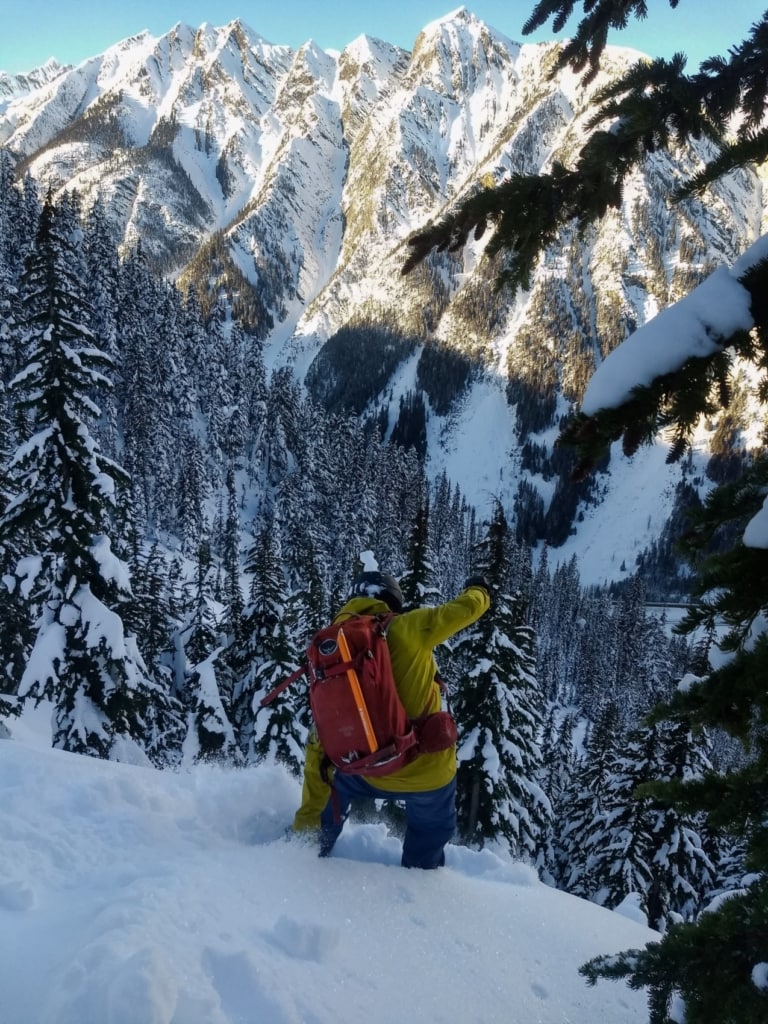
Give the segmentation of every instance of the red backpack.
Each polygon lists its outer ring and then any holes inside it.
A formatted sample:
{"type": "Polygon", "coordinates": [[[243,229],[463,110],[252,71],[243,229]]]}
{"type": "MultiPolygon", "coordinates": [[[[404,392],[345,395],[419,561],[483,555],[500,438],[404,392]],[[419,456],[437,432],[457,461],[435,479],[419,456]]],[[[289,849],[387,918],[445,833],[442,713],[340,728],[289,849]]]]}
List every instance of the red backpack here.
{"type": "Polygon", "coordinates": [[[317,631],[308,645],[306,663],[261,700],[260,706],[264,706],[294,681],[306,674],[309,680],[309,701],[318,738],[329,761],[342,773],[375,777],[389,774],[401,768],[419,754],[445,749],[456,741],[455,723],[447,712],[425,713],[415,719],[409,718],[397,691],[390,660],[387,635],[394,613],[377,615],[355,615],[317,631]]]}

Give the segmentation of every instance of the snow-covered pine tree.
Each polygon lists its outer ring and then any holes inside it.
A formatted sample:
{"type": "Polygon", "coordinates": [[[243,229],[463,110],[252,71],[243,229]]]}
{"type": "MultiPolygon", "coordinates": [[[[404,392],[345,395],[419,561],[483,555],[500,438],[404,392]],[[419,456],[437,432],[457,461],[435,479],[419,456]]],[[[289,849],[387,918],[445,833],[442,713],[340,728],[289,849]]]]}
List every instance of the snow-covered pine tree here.
{"type": "MultiPolygon", "coordinates": [[[[141,245],[121,263],[118,311],[118,344],[119,358],[116,397],[121,416],[120,425],[124,448],[123,460],[135,483],[143,491],[140,506],[150,528],[158,526],[173,533],[178,529],[177,475],[180,450],[185,433],[192,432],[193,401],[184,359],[184,337],[180,299],[172,288],[153,275],[141,245]]],[[[194,554],[194,542],[188,550],[194,554]]]]}
{"type": "Polygon", "coordinates": [[[596,886],[593,876],[595,852],[604,845],[607,790],[610,783],[612,765],[622,740],[621,717],[615,701],[609,699],[600,711],[585,740],[583,756],[577,764],[570,782],[561,796],[561,807],[564,820],[560,826],[555,854],[556,880],[559,887],[584,898],[591,898],[596,886]]]}
{"type": "MultiPolygon", "coordinates": [[[[707,903],[716,886],[717,869],[707,853],[707,838],[704,832],[705,817],[700,813],[684,814],[672,807],[659,805],[651,801],[652,881],[647,897],[648,918],[652,927],[664,931],[671,920],[693,921],[707,903]]],[[[656,730],[658,738],[658,761],[652,769],[656,780],[700,780],[712,767],[707,754],[709,742],[706,733],[693,733],[687,721],[660,721],[649,728],[656,730]]]]}
{"type": "MultiPolygon", "coordinates": [[[[281,481],[275,493],[272,513],[279,524],[282,567],[288,588],[301,587],[318,563],[312,552],[329,552],[330,544],[328,523],[329,512],[337,511],[336,501],[327,502],[333,494],[335,471],[329,436],[333,429],[320,409],[305,400],[297,411],[302,442],[298,450],[292,452],[294,463],[281,481]]],[[[322,612],[322,601],[317,608],[322,612]]]]}
{"type": "Polygon", "coordinates": [[[621,706],[625,713],[625,723],[629,724],[637,718],[638,706],[647,707],[642,691],[643,683],[639,670],[647,646],[648,636],[645,606],[645,588],[641,578],[635,574],[629,581],[618,602],[616,629],[617,648],[614,675],[615,694],[621,697],[621,706]]]}
{"type": "Polygon", "coordinates": [[[574,696],[578,705],[588,718],[594,721],[607,699],[616,699],[615,671],[619,642],[616,603],[607,588],[591,588],[581,593],[577,618],[579,651],[575,666],[577,674],[574,684],[574,696]]]}
{"type": "Polygon", "coordinates": [[[469,507],[458,485],[452,486],[446,475],[442,474],[432,486],[430,508],[430,561],[433,571],[433,585],[440,595],[455,594],[468,574],[470,565],[468,539],[469,507]]]}
{"type": "Polygon", "coordinates": [[[630,733],[620,751],[614,754],[602,800],[602,812],[598,825],[601,840],[590,845],[590,900],[613,909],[630,893],[638,893],[647,912],[647,895],[653,881],[651,819],[647,802],[632,799],[636,786],[652,777],[650,773],[657,759],[658,738],[654,730],[638,730],[630,733]]]}
{"type": "Polygon", "coordinates": [[[542,835],[536,861],[540,876],[549,884],[556,886],[563,873],[563,865],[558,862],[562,832],[567,822],[567,794],[577,766],[577,756],[574,744],[574,735],[577,719],[573,709],[563,709],[556,705],[551,705],[542,730],[542,761],[538,780],[552,807],[552,814],[542,835]]]}
{"type": "Polygon", "coordinates": [[[220,605],[215,598],[216,568],[213,561],[210,544],[203,540],[198,549],[195,565],[195,578],[183,586],[183,624],[178,633],[176,675],[181,677],[181,698],[186,712],[186,735],[183,745],[184,760],[238,763],[242,761],[233,720],[233,702],[235,698],[236,682],[223,628],[219,617],[220,605]]]}
{"type": "MultiPolygon", "coordinates": [[[[250,581],[249,603],[245,608],[241,648],[231,653],[230,657],[236,676],[232,705],[232,718],[240,748],[246,756],[254,752],[254,724],[259,702],[266,692],[264,681],[259,675],[261,667],[268,658],[268,647],[271,638],[275,636],[284,613],[286,596],[286,585],[281,563],[279,529],[274,521],[269,521],[256,535],[246,555],[244,570],[250,581]]],[[[280,719],[282,706],[293,699],[291,693],[284,693],[266,708],[260,718],[260,735],[270,734],[269,721],[273,715],[280,719]]]]}
{"type": "Polygon", "coordinates": [[[223,573],[223,601],[225,609],[225,627],[229,645],[237,646],[241,643],[243,630],[244,598],[241,581],[240,539],[241,535],[238,490],[234,467],[230,462],[226,477],[226,488],[227,500],[225,521],[223,525],[221,548],[221,558],[223,573]]]}
{"type": "Polygon", "coordinates": [[[515,857],[534,862],[552,810],[538,782],[541,766],[540,736],[543,716],[543,700],[535,679],[535,640],[533,630],[525,624],[522,603],[507,592],[510,532],[501,506],[498,502],[477,562],[491,584],[491,609],[474,625],[460,635],[453,649],[454,675],[458,669],[458,687],[452,703],[459,730],[457,788],[458,831],[465,842],[482,848],[489,841],[504,842],[515,857]]]}
{"type": "Polygon", "coordinates": [[[243,370],[244,376],[243,385],[245,424],[245,448],[246,463],[252,472],[261,469],[266,444],[265,437],[267,418],[267,387],[262,344],[253,335],[245,334],[243,342],[243,370]]]}
{"type": "Polygon", "coordinates": [[[22,698],[51,699],[55,706],[53,745],[67,750],[114,758],[136,757],[151,733],[155,707],[167,697],[158,683],[150,678],[133,638],[125,630],[121,615],[130,597],[128,568],[113,548],[113,514],[117,488],[126,484],[124,471],[101,454],[88,427],[100,413],[91,396],[109,387],[110,360],[98,347],[88,325],[88,310],[82,292],[81,233],[72,207],[64,203],[57,209],[49,196],[43,209],[34,247],[27,260],[23,281],[23,325],[27,344],[26,366],[12,383],[16,403],[29,415],[33,435],[18,447],[10,468],[15,493],[0,521],[0,536],[5,543],[24,543],[31,596],[39,615],[34,645],[18,689],[22,698]]]}
{"type": "Polygon", "coordinates": [[[177,685],[174,651],[174,639],[178,624],[172,609],[170,575],[170,568],[158,542],[134,551],[130,560],[131,595],[122,616],[127,630],[133,635],[141,638],[141,648],[149,675],[163,686],[163,699],[155,704],[153,726],[147,741],[147,751],[155,764],[175,766],[179,763],[186,731],[186,716],[183,701],[184,688],[177,685]]]}
{"type": "Polygon", "coordinates": [[[233,370],[239,370],[233,346],[239,344],[240,334],[233,336],[225,305],[220,301],[214,304],[206,324],[205,338],[206,358],[204,389],[199,392],[201,409],[207,419],[206,437],[212,466],[221,467],[227,457],[231,458],[238,453],[243,437],[235,425],[234,432],[230,429],[230,421],[238,412],[240,381],[233,375],[233,370]]]}
{"type": "MultiPolygon", "coordinates": [[[[242,764],[242,757],[231,721],[222,697],[222,688],[219,677],[221,648],[217,648],[192,668],[186,681],[184,700],[187,718],[186,733],[183,745],[183,757],[186,762],[220,762],[226,764],[242,764]]],[[[229,671],[224,667],[224,671],[227,676],[229,671]]]]}
{"type": "Polygon", "coordinates": [[[18,287],[23,267],[23,258],[29,242],[20,232],[20,222],[23,222],[21,193],[15,185],[11,157],[5,150],[0,149],[0,381],[6,386],[19,370],[20,347],[16,327],[19,315],[18,305],[19,301],[18,287]]]}
{"type": "Polygon", "coordinates": [[[538,668],[547,699],[552,702],[567,705],[576,702],[576,684],[579,677],[579,661],[583,629],[579,612],[581,592],[577,562],[575,556],[566,563],[558,564],[550,575],[548,568],[548,560],[544,559],[532,582],[532,605],[530,619],[540,639],[537,650],[538,668]]]}
{"type": "Polygon", "coordinates": [[[177,524],[184,553],[193,558],[202,545],[208,543],[208,525],[206,519],[204,504],[209,488],[206,473],[204,456],[200,440],[190,429],[182,428],[179,445],[177,464],[176,486],[178,511],[177,524]]]}
{"type": "MultiPolygon", "coordinates": [[[[307,694],[300,683],[287,689],[268,706],[260,710],[254,707],[254,725],[252,739],[246,755],[248,762],[276,761],[283,764],[298,776],[304,761],[304,751],[309,725],[309,704],[307,694]]],[[[263,658],[255,673],[254,683],[259,696],[268,693],[294,671],[303,656],[303,651],[298,651],[294,638],[295,614],[301,604],[288,599],[284,605],[284,609],[268,636],[264,637],[263,658]]]]}
{"type": "MultiPolygon", "coordinates": [[[[86,218],[84,241],[84,255],[86,274],[86,284],[91,317],[90,325],[103,350],[112,360],[115,368],[119,361],[118,336],[118,323],[120,268],[119,255],[107,221],[102,203],[97,200],[86,218]]],[[[93,429],[101,450],[108,456],[116,459],[118,451],[118,428],[115,389],[111,388],[100,400],[102,416],[93,429]]]]}
{"type": "MultiPolygon", "coordinates": [[[[12,422],[13,410],[6,385],[16,374],[20,354],[18,286],[22,269],[21,252],[27,247],[18,236],[22,197],[14,182],[13,165],[9,154],[0,149],[0,515],[15,496],[8,469],[14,447],[12,422]]],[[[20,583],[15,574],[23,545],[0,539],[0,715],[20,711],[20,703],[9,698],[16,693],[32,641],[32,628],[28,601],[22,598],[20,583]]]]}
{"type": "MultiPolygon", "coordinates": [[[[33,631],[29,603],[22,593],[22,579],[16,574],[23,547],[22,539],[4,538],[0,533],[0,715],[20,713],[22,704],[15,698],[32,643],[33,631]]],[[[10,458],[10,425],[8,421],[8,408],[5,385],[0,380],[0,516],[7,509],[14,496],[8,473],[10,458]]]]}
{"type": "Polygon", "coordinates": [[[153,463],[154,429],[159,420],[160,410],[156,407],[151,362],[152,330],[157,311],[157,297],[144,253],[140,245],[121,265],[119,303],[117,328],[120,357],[115,391],[116,402],[120,412],[119,432],[122,436],[124,465],[131,476],[135,490],[141,492],[136,504],[141,524],[151,523],[154,509],[153,483],[151,468],[153,463]]]}
{"type": "Polygon", "coordinates": [[[169,655],[173,648],[173,635],[177,624],[172,616],[169,577],[170,566],[159,544],[157,541],[134,550],[130,562],[130,569],[132,585],[132,597],[124,620],[132,633],[141,638],[142,650],[148,668],[154,673],[171,664],[169,655]]]}
{"type": "MultiPolygon", "coordinates": [[[[0,324],[8,314],[7,301],[11,299],[11,312],[16,305],[17,291],[23,269],[24,261],[34,241],[41,208],[36,185],[33,179],[27,174],[21,188],[16,183],[14,161],[7,150],[0,148],[0,324]]],[[[9,336],[0,329],[0,369],[4,383],[8,384],[21,367],[17,362],[22,355],[15,345],[8,347],[9,336]]]]}
{"type": "Polygon", "coordinates": [[[619,750],[614,749],[608,766],[608,778],[601,787],[601,803],[594,831],[598,834],[587,846],[589,862],[587,896],[602,905],[614,908],[630,893],[638,893],[651,927],[664,932],[672,920],[694,920],[707,894],[712,892],[715,882],[715,869],[706,852],[700,831],[703,820],[701,815],[685,815],[642,796],[642,787],[650,780],[691,780],[702,777],[711,767],[705,753],[706,737],[695,737],[686,723],[659,722],[655,725],[639,727],[631,731],[619,750]]]}
{"type": "Polygon", "coordinates": [[[400,585],[406,608],[437,604],[441,598],[433,583],[434,571],[430,558],[429,530],[430,514],[428,495],[418,510],[411,529],[408,546],[405,571],[400,578],[400,585]]]}
{"type": "Polygon", "coordinates": [[[217,615],[217,605],[214,594],[215,571],[210,544],[205,540],[198,546],[195,564],[195,577],[183,586],[184,596],[184,625],[180,631],[187,664],[191,669],[209,659],[214,650],[220,646],[221,632],[217,615]]]}

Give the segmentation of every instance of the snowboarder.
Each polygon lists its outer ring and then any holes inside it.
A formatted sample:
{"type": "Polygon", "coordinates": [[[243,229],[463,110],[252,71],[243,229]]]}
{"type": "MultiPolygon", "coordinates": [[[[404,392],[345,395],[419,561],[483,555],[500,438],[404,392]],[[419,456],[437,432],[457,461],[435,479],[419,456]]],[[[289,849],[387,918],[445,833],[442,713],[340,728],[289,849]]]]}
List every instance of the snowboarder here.
{"type": "MultiPolygon", "coordinates": [[[[401,863],[404,867],[437,868],[445,863],[444,847],[456,830],[456,745],[436,753],[422,754],[392,774],[375,778],[334,773],[333,792],[321,773],[324,753],[313,729],[306,748],[302,801],[293,823],[294,832],[315,831],[320,837],[320,856],[329,856],[341,831],[352,800],[392,799],[405,805],[406,826],[401,863]]],[[[388,638],[393,673],[400,697],[410,717],[441,710],[441,690],[436,678],[435,648],[480,618],[490,608],[489,585],[483,576],[471,576],[457,597],[437,607],[418,608],[401,614],[403,598],[398,581],[389,574],[366,570],[354,580],[348,601],[338,613],[337,621],[353,615],[380,615],[392,611],[398,613],[390,624],[388,638]]]]}

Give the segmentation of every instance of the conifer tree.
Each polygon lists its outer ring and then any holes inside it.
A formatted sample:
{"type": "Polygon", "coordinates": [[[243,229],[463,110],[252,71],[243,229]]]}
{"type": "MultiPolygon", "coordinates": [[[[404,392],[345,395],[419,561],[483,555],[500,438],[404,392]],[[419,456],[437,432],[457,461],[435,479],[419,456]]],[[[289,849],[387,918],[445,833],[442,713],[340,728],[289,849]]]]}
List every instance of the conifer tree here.
{"type": "MultiPolygon", "coordinates": [[[[660,805],[651,800],[651,834],[653,853],[652,863],[653,875],[647,898],[649,922],[662,931],[672,920],[694,921],[716,887],[716,866],[709,857],[704,814],[682,814],[673,807],[660,805]]],[[[687,780],[700,779],[713,768],[707,755],[708,738],[706,733],[694,734],[686,721],[658,721],[651,729],[656,731],[658,739],[658,760],[651,770],[653,780],[687,780]]]]}
{"type": "Polygon", "coordinates": [[[177,500],[179,509],[178,526],[182,541],[182,551],[193,557],[200,549],[201,544],[208,543],[204,502],[208,492],[208,486],[205,470],[205,460],[199,439],[188,429],[182,428],[178,458],[177,481],[177,500]]]}
{"type": "Polygon", "coordinates": [[[176,624],[172,615],[168,576],[169,569],[158,542],[156,541],[134,552],[130,562],[132,598],[127,609],[124,619],[131,632],[141,638],[143,654],[148,667],[153,674],[160,674],[171,667],[170,653],[173,647],[173,635],[176,624]]]}
{"type": "Polygon", "coordinates": [[[88,310],[80,287],[82,260],[75,210],[65,205],[57,209],[49,197],[43,209],[34,248],[28,259],[23,280],[23,312],[27,343],[27,365],[12,383],[16,402],[29,413],[33,434],[17,451],[10,468],[15,492],[0,521],[0,537],[4,543],[24,543],[28,566],[36,562],[32,592],[39,616],[34,644],[18,690],[22,698],[51,699],[55,705],[53,745],[63,749],[106,757],[126,757],[130,747],[144,744],[151,730],[155,706],[162,701],[161,686],[149,677],[134,638],[126,633],[121,616],[129,599],[128,571],[111,536],[117,488],[126,484],[124,471],[101,454],[88,427],[100,413],[90,396],[109,387],[110,360],[98,347],[88,325],[88,310]]]}
{"type": "Polygon", "coordinates": [[[14,181],[13,165],[10,155],[0,148],[0,382],[7,386],[20,368],[19,360],[23,353],[23,348],[19,343],[17,324],[19,315],[19,300],[18,289],[23,267],[23,260],[34,236],[26,237],[21,230],[24,222],[22,196],[14,181]]]}
{"type": "MultiPolygon", "coordinates": [[[[286,586],[281,564],[279,530],[273,520],[259,531],[247,553],[244,568],[246,574],[251,580],[249,602],[245,610],[241,648],[232,654],[236,676],[232,711],[238,742],[245,755],[254,754],[254,725],[260,699],[266,693],[265,680],[261,675],[262,667],[270,658],[270,643],[278,636],[281,646],[284,638],[279,632],[285,609],[286,586]]],[[[266,708],[259,719],[261,735],[272,735],[269,722],[272,717],[281,720],[285,705],[292,700],[292,694],[283,693],[266,708]]],[[[278,662],[283,656],[282,648],[278,655],[278,662]]]]}
{"type": "Polygon", "coordinates": [[[406,568],[399,580],[406,608],[438,603],[439,595],[432,583],[434,572],[430,559],[429,528],[430,512],[428,496],[419,508],[411,530],[406,558],[406,568]]]}
{"type": "MultiPolygon", "coordinates": [[[[254,725],[252,738],[246,757],[249,762],[274,760],[285,765],[295,774],[299,774],[304,761],[304,750],[309,724],[309,702],[301,687],[290,687],[269,705],[259,711],[254,707],[254,725]]],[[[283,612],[264,641],[263,659],[257,669],[254,680],[257,692],[262,695],[269,692],[294,671],[303,653],[296,650],[294,626],[298,604],[289,598],[285,603],[283,612]]]]}
{"type": "Polygon", "coordinates": [[[197,552],[195,577],[185,588],[187,593],[185,622],[181,633],[187,664],[193,667],[209,659],[214,651],[219,647],[220,631],[214,606],[214,596],[213,591],[215,570],[210,545],[206,540],[199,544],[197,552]]]}
{"type": "MultiPolygon", "coordinates": [[[[652,729],[631,733],[610,764],[610,774],[605,788],[601,819],[596,824],[600,833],[600,841],[593,844],[590,861],[591,900],[614,909],[630,893],[640,894],[647,909],[647,896],[653,881],[651,819],[647,802],[632,798],[636,787],[651,776],[658,758],[657,748],[658,737],[652,729]]],[[[662,922],[655,920],[652,925],[657,928],[662,922]]]]}
{"type": "Polygon", "coordinates": [[[549,884],[557,886],[563,873],[563,866],[559,860],[562,832],[566,825],[568,809],[567,794],[577,766],[577,757],[574,745],[574,734],[577,716],[569,709],[564,710],[555,705],[551,705],[544,724],[541,747],[542,759],[538,780],[551,805],[552,813],[543,832],[537,852],[537,867],[542,878],[549,884]]]}
{"type": "Polygon", "coordinates": [[[693,921],[706,898],[715,888],[715,868],[707,854],[701,832],[702,815],[682,814],[643,795],[649,780],[700,780],[711,767],[703,752],[702,741],[693,736],[688,726],[681,722],[661,722],[634,730],[613,758],[605,791],[598,830],[601,837],[590,852],[592,900],[613,908],[629,893],[640,894],[651,927],[663,931],[675,920],[693,921]]]}
{"type": "Polygon", "coordinates": [[[226,519],[223,536],[222,564],[224,573],[224,602],[226,610],[226,629],[231,643],[237,646],[241,642],[243,625],[244,600],[241,583],[240,546],[240,520],[237,485],[233,465],[229,465],[226,479],[227,501],[226,519]]]}
{"type": "MultiPolygon", "coordinates": [[[[89,299],[91,328],[99,340],[100,345],[116,367],[119,362],[118,323],[120,268],[117,248],[111,234],[102,203],[97,200],[87,217],[84,241],[84,257],[87,292],[89,299]]],[[[95,428],[95,434],[102,450],[111,457],[116,457],[118,448],[118,429],[114,387],[101,400],[101,417],[95,428]]]]}
{"type": "MultiPolygon", "coordinates": [[[[16,493],[10,472],[10,463],[14,448],[14,410],[8,385],[21,367],[20,361],[24,352],[20,323],[19,286],[23,268],[23,259],[34,238],[24,236],[23,197],[15,184],[13,163],[9,153],[0,148],[0,515],[4,513],[16,493]]],[[[9,697],[16,694],[33,639],[32,611],[29,600],[22,595],[23,571],[20,576],[17,571],[25,546],[22,537],[0,539],[0,715],[21,712],[21,703],[9,697]]]]}
{"type": "Polygon", "coordinates": [[[474,626],[462,633],[453,650],[460,674],[453,707],[459,730],[457,788],[459,831],[464,841],[482,848],[489,840],[505,842],[514,856],[534,862],[552,809],[539,784],[541,754],[538,743],[543,717],[543,700],[535,680],[534,632],[525,624],[522,603],[506,591],[509,527],[498,503],[478,563],[485,571],[491,585],[491,609],[474,626]]]}
{"type": "Polygon", "coordinates": [[[222,648],[217,648],[192,668],[185,684],[184,703],[187,709],[187,726],[183,749],[184,759],[194,762],[219,762],[227,764],[242,764],[242,757],[231,721],[224,704],[218,670],[220,663],[219,659],[222,648]]]}
{"type": "Polygon", "coordinates": [[[610,784],[612,769],[622,739],[621,718],[617,704],[609,699],[601,709],[587,737],[584,756],[576,767],[571,781],[562,797],[562,804],[565,808],[565,822],[560,831],[555,861],[557,866],[558,884],[567,891],[585,898],[591,898],[597,889],[593,869],[595,851],[600,849],[605,841],[604,824],[606,820],[607,793],[610,784]]]}
{"type": "Polygon", "coordinates": [[[246,333],[243,343],[244,347],[243,368],[244,377],[243,384],[245,423],[245,435],[246,455],[249,465],[256,466],[261,464],[265,449],[265,434],[267,411],[267,386],[262,347],[261,343],[252,335],[246,333]]]}
{"type": "MultiPolygon", "coordinates": [[[[29,601],[23,596],[22,589],[24,571],[19,572],[19,562],[22,556],[23,542],[21,538],[4,537],[0,536],[0,715],[21,712],[21,703],[10,697],[15,697],[32,644],[33,634],[31,611],[29,601]]],[[[8,421],[5,387],[0,380],[0,514],[4,513],[14,497],[8,471],[10,459],[10,425],[8,421]]]]}

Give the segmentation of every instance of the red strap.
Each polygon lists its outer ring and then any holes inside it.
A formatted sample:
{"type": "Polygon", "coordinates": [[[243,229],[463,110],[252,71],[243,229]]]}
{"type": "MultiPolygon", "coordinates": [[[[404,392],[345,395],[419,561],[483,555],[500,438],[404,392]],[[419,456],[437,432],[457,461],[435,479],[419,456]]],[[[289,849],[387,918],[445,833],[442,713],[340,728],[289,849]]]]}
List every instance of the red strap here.
{"type": "Polygon", "coordinates": [[[262,707],[269,703],[289,686],[307,672],[306,666],[302,666],[294,672],[279,684],[263,698],[259,701],[259,706],[262,707]]]}
{"type": "Polygon", "coordinates": [[[401,737],[397,737],[392,743],[385,747],[381,747],[376,751],[358,758],[349,763],[335,765],[337,771],[343,774],[356,775],[362,775],[371,774],[372,769],[378,768],[384,764],[394,760],[402,754],[412,749],[417,743],[417,737],[413,728],[408,733],[401,737]]]}

